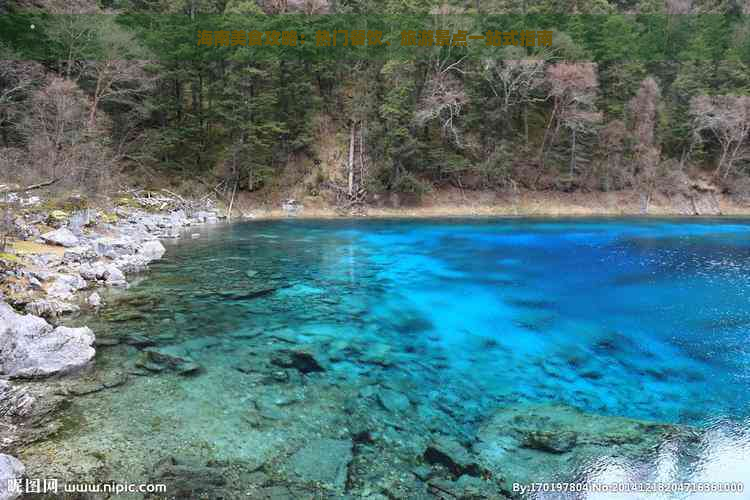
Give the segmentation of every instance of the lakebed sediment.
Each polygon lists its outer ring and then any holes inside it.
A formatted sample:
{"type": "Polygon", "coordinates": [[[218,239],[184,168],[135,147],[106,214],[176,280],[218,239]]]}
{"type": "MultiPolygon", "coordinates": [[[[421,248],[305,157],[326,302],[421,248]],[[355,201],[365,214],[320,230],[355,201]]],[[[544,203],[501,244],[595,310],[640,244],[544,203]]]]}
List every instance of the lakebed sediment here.
{"type": "MultiPolygon", "coordinates": [[[[312,284],[304,273],[315,252],[300,235],[292,248],[264,226],[258,226],[254,236],[277,254],[269,266],[229,265],[204,238],[195,240],[197,263],[182,256],[126,292],[103,296],[110,305],[85,318],[97,336],[96,364],[76,377],[47,382],[58,405],[37,417],[51,427],[16,447],[30,477],[57,477],[64,481],[102,482],[107,480],[167,483],[169,498],[498,498],[518,495],[513,484],[551,480],[610,480],[618,470],[640,470],[646,478],[658,461],[698,456],[716,443],[715,434],[683,425],[665,424],[581,412],[568,404],[537,404],[511,396],[502,400],[486,394],[470,380],[442,379],[447,360],[432,354],[426,338],[404,343],[399,338],[425,329],[419,316],[389,314],[394,326],[384,332],[361,318],[373,304],[358,302],[355,291],[366,284],[356,268],[339,269],[339,262],[323,263],[327,275],[312,284]],[[342,336],[327,322],[332,319],[351,326],[352,336],[342,336]],[[329,296],[315,285],[328,279],[342,293],[329,296]],[[599,463],[600,476],[579,476],[590,463],[599,463]],[[243,323],[248,316],[265,318],[262,328],[243,323]],[[210,322],[198,312],[217,309],[210,322]],[[289,309],[295,310],[295,322],[285,320],[289,309]],[[296,263],[293,272],[286,276],[281,270],[296,263]],[[226,279],[206,281],[217,273],[226,279]]],[[[544,365],[564,376],[595,377],[578,360],[571,375],[569,366],[544,365]]],[[[15,389],[39,388],[39,382],[22,382],[15,389]]],[[[523,306],[543,310],[547,305],[527,300],[523,306]]],[[[260,247],[238,242],[245,255],[260,247]]]]}

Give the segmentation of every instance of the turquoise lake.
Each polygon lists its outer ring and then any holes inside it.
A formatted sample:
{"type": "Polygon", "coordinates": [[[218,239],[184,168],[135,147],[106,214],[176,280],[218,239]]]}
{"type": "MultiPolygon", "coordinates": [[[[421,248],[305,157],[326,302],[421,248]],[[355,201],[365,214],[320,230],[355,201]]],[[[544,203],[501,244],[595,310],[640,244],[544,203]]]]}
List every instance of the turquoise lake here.
{"type": "MultiPolygon", "coordinates": [[[[152,477],[155,464],[163,456],[181,454],[202,462],[231,463],[248,472],[262,468],[272,479],[294,448],[314,436],[353,439],[356,448],[367,431],[385,464],[368,476],[354,458],[346,488],[356,498],[390,472],[419,465],[425,435],[448,435],[471,448],[478,432],[495,409],[561,405],[589,414],[684,427],[698,432],[692,451],[663,449],[633,461],[608,461],[605,465],[567,460],[565,472],[540,468],[550,479],[595,477],[602,480],[677,480],[750,481],[750,223],[741,220],[601,219],[461,219],[457,220],[297,220],[242,223],[198,230],[202,237],[168,245],[166,257],[126,291],[110,293],[103,313],[78,319],[112,344],[98,349],[95,377],[123,370],[131,374],[126,385],[75,400],[68,412],[79,422],[73,429],[27,453],[40,470],[67,471],[64,461],[77,462],[80,476],[128,474],[136,480],[152,477]],[[190,375],[143,366],[143,348],[161,349],[191,359],[203,369],[190,375]],[[279,361],[278,349],[286,350],[287,359],[279,361]],[[53,449],[56,457],[39,458],[53,449]]],[[[237,474],[222,487],[240,497],[252,480],[237,474]]],[[[642,498],[701,498],[705,496],[654,494],[642,498]]],[[[507,471],[532,467],[518,462],[508,465],[507,471]]],[[[641,498],[633,493],[600,498],[641,498]]]]}

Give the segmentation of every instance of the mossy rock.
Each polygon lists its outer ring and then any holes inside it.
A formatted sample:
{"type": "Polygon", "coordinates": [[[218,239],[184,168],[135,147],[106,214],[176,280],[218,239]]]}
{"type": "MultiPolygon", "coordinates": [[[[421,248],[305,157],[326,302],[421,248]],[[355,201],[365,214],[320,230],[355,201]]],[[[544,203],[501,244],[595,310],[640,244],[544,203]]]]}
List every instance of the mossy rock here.
{"type": "Polygon", "coordinates": [[[8,253],[0,252],[0,260],[20,264],[22,263],[21,259],[16,255],[8,253]]]}
{"type": "Polygon", "coordinates": [[[59,221],[61,222],[69,219],[70,215],[69,213],[62,210],[55,210],[50,213],[50,214],[49,218],[55,221],[59,221]]]}
{"type": "Polygon", "coordinates": [[[115,200],[115,205],[122,207],[126,207],[137,208],[141,206],[134,198],[130,197],[120,197],[115,200]]]}
{"type": "Polygon", "coordinates": [[[49,199],[42,203],[41,208],[52,211],[60,211],[72,213],[73,212],[90,208],[90,203],[88,199],[81,196],[71,195],[66,198],[54,199],[49,199]]]}
{"type": "Polygon", "coordinates": [[[113,213],[109,213],[105,212],[100,215],[100,218],[102,222],[109,224],[113,224],[117,222],[118,222],[119,218],[117,214],[113,213]]]}
{"type": "Polygon", "coordinates": [[[14,269],[21,266],[23,263],[22,259],[16,255],[8,253],[0,252],[0,269],[7,270],[14,269]]]}

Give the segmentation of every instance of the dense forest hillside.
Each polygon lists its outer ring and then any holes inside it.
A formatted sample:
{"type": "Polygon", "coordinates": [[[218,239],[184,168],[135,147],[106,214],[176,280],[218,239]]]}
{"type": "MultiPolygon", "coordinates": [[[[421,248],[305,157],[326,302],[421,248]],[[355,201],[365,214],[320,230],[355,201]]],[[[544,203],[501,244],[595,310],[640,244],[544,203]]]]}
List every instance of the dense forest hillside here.
{"type": "Polygon", "coordinates": [[[261,201],[277,195],[319,199],[346,209],[380,200],[415,203],[423,194],[444,190],[511,192],[522,190],[558,192],[633,192],[645,213],[654,195],[688,196],[693,192],[721,192],[741,203],[750,195],[750,71],[750,3],[733,0],[466,0],[439,1],[427,0],[112,0],[61,2],[49,0],[18,0],[5,6],[7,17],[26,19],[27,33],[7,29],[0,42],[0,177],[23,186],[48,179],[61,189],[82,188],[96,193],[130,183],[211,190],[228,199],[238,192],[261,201]],[[291,12],[317,27],[327,15],[397,15],[407,13],[428,19],[433,27],[458,30],[464,21],[489,30],[493,14],[529,15],[525,28],[554,32],[550,46],[501,45],[493,47],[494,57],[470,57],[447,45],[430,50],[423,59],[369,58],[354,60],[255,58],[243,45],[221,47],[221,57],[210,56],[194,35],[206,27],[202,15],[214,15],[211,29],[235,29],[242,17],[274,16],[280,27],[291,12]],[[49,49],[35,61],[26,60],[29,39],[49,49]],[[146,29],[132,20],[145,15],[154,20],[146,29]],[[192,35],[192,43],[180,43],[179,33],[192,35]]]}

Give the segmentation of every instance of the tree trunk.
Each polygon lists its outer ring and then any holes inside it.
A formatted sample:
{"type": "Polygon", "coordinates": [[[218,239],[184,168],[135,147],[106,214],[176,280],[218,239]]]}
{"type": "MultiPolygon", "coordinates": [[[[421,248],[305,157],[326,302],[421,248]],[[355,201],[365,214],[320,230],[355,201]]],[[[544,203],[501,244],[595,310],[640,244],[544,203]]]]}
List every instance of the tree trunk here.
{"type": "Polygon", "coordinates": [[[350,198],[354,195],[354,158],[355,136],[356,123],[352,123],[350,133],[349,151],[348,158],[348,193],[350,198]]]}
{"type": "Polygon", "coordinates": [[[201,84],[200,81],[193,80],[191,83],[192,105],[192,111],[194,116],[198,116],[200,107],[200,97],[199,88],[201,84]]]}
{"type": "Polygon", "coordinates": [[[180,122],[182,121],[182,109],[181,86],[181,82],[176,79],[173,81],[174,85],[174,91],[173,95],[175,100],[175,104],[177,116],[177,121],[180,122]]]}
{"type": "Polygon", "coordinates": [[[717,168],[714,173],[714,177],[718,177],[722,170],[729,152],[729,147],[728,145],[726,146],[722,146],[722,151],[719,162],[717,168]]]}
{"type": "Polygon", "coordinates": [[[570,172],[570,176],[573,177],[575,172],[576,164],[576,130],[574,127],[572,130],[572,145],[571,149],[570,172]]]}
{"type": "Polygon", "coordinates": [[[94,130],[96,123],[98,102],[99,98],[95,95],[93,99],[92,105],[90,110],[88,126],[90,130],[94,130]]]}
{"type": "Polygon", "coordinates": [[[528,145],[529,141],[529,135],[528,112],[528,103],[524,101],[523,114],[524,128],[524,132],[525,144],[528,145]]]}
{"type": "Polygon", "coordinates": [[[545,154],[545,150],[548,137],[549,131],[556,116],[558,109],[558,103],[556,102],[553,108],[553,110],[543,136],[543,139],[540,150],[540,162],[542,167],[544,167],[545,154]]]}

